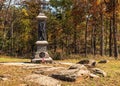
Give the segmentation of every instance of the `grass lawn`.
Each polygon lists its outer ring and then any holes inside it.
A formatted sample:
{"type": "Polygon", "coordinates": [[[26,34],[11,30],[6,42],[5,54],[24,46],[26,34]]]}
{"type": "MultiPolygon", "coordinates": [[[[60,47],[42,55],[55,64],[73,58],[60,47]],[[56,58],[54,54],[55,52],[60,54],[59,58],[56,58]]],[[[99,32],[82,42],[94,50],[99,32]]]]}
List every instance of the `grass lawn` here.
{"type": "Polygon", "coordinates": [[[4,56],[2,56],[0,55],[0,62],[30,62],[30,59],[25,59],[15,57],[17,58],[14,57],[4,56]]]}
{"type": "MultiPolygon", "coordinates": [[[[103,70],[107,73],[107,77],[102,77],[99,79],[91,79],[81,80],[80,82],[76,83],[67,83],[65,82],[63,86],[120,86],[120,60],[115,60],[114,58],[110,58],[106,57],[108,58],[95,58],[96,61],[99,61],[101,59],[107,59],[110,61],[108,63],[104,64],[97,64],[97,67],[103,70]]],[[[75,61],[74,59],[73,61],[75,61]]]]}
{"type": "MultiPolygon", "coordinates": [[[[90,79],[88,78],[84,80],[80,80],[79,82],[62,82],[62,86],[120,86],[120,60],[116,60],[109,58],[96,58],[97,61],[101,59],[108,59],[109,61],[108,63],[104,64],[97,64],[97,67],[102,69],[103,70],[107,73],[107,77],[102,77],[98,79],[90,79]]],[[[6,81],[1,81],[0,79],[0,86],[19,86],[19,84],[29,84],[29,86],[38,86],[34,83],[29,83],[22,80],[24,76],[25,77],[27,75],[32,74],[33,69],[28,70],[21,68],[23,67],[14,66],[10,66],[0,65],[1,70],[0,71],[0,75],[2,75],[7,74],[11,76],[10,80],[6,81]]],[[[0,56],[0,62],[30,62],[30,60],[28,59],[23,59],[13,58],[0,56]]],[[[72,60],[68,59],[70,60],[64,60],[62,61],[69,62],[76,62],[79,60],[77,59],[70,59],[72,60]]],[[[62,64],[61,66],[63,66],[62,64]]]]}

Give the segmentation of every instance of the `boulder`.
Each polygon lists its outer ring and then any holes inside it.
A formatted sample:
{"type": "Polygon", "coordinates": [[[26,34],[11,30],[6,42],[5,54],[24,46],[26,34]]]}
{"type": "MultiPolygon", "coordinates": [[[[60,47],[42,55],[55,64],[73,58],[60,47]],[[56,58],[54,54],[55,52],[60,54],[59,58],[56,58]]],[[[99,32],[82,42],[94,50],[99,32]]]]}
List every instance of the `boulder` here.
{"type": "Polygon", "coordinates": [[[87,59],[83,60],[81,60],[78,62],[76,63],[81,64],[89,64],[89,60],[87,59]]]}
{"type": "Polygon", "coordinates": [[[101,60],[97,63],[108,63],[110,61],[106,60],[101,60]]]}
{"type": "Polygon", "coordinates": [[[37,71],[33,71],[32,73],[39,74],[44,74],[44,71],[42,70],[35,70],[37,71]]]}
{"type": "Polygon", "coordinates": [[[93,74],[95,74],[105,77],[107,76],[106,72],[105,72],[102,70],[98,68],[92,68],[90,69],[93,74]]]}
{"type": "Polygon", "coordinates": [[[78,64],[82,64],[88,67],[95,67],[96,65],[96,61],[95,60],[91,60],[85,59],[87,60],[82,60],[76,63],[78,64]]]}
{"type": "Polygon", "coordinates": [[[55,73],[56,74],[52,74],[51,77],[55,78],[60,80],[67,81],[71,82],[76,80],[76,75],[72,74],[72,75],[67,74],[63,74],[55,73]]]}
{"type": "Polygon", "coordinates": [[[61,86],[60,81],[57,80],[53,78],[46,76],[42,75],[38,74],[40,75],[36,74],[31,74],[33,75],[30,75],[24,78],[25,81],[30,82],[36,83],[40,85],[38,86],[61,86]]]}
{"type": "Polygon", "coordinates": [[[62,70],[65,70],[67,68],[63,67],[50,67],[48,68],[41,68],[37,70],[33,70],[32,73],[36,74],[47,75],[51,75],[54,71],[54,73],[58,72],[62,70]]]}
{"type": "Polygon", "coordinates": [[[87,78],[87,77],[92,78],[100,78],[100,76],[101,76],[105,77],[106,75],[106,73],[102,70],[98,68],[88,68],[85,66],[83,66],[87,64],[82,65],[84,64],[75,64],[69,67],[69,68],[65,70],[61,70],[60,72],[55,73],[51,75],[53,78],[59,79],[65,81],[74,82],[72,81],[77,81],[78,80],[79,82],[79,78],[81,80],[87,78]]]}
{"type": "Polygon", "coordinates": [[[77,80],[77,78],[81,77],[85,78],[83,77],[88,77],[90,73],[90,71],[88,70],[72,69],[67,69],[69,70],[64,70],[54,74],[52,74],[52,77],[58,79],[65,81],[69,81],[72,82],[77,80]]]}
{"type": "Polygon", "coordinates": [[[0,75],[0,80],[4,81],[9,80],[10,77],[11,79],[11,75],[7,74],[2,74],[4,75],[0,75]]]}
{"type": "Polygon", "coordinates": [[[90,78],[99,78],[99,76],[92,73],[90,74],[90,78]]]}
{"type": "Polygon", "coordinates": [[[0,80],[5,81],[9,79],[5,77],[0,77],[0,80]]]}
{"type": "Polygon", "coordinates": [[[71,66],[70,65],[69,69],[76,69],[83,70],[87,70],[87,67],[83,66],[85,65],[79,64],[75,64],[71,66]]]}

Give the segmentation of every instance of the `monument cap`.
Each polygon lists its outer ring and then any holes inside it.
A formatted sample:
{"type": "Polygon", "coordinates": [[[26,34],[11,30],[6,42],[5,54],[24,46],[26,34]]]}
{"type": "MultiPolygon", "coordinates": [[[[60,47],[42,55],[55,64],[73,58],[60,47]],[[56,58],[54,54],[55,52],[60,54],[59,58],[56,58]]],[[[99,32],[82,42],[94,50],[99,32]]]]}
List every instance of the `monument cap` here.
{"type": "Polygon", "coordinates": [[[36,18],[39,20],[43,20],[47,19],[47,15],[46,17],[44,13],[39,13],[39,14],[36,18]]]}

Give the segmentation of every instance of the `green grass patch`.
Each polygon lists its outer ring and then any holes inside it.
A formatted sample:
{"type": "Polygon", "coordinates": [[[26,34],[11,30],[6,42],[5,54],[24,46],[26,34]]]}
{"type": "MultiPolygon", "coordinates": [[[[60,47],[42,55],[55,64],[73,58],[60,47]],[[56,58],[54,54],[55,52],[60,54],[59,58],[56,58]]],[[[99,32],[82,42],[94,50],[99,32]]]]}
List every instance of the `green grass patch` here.
{"type": "Polygon", "coordinates": [[[15,57],[4,56],[0,56],[0,62],[30,62],[30,59],[27,59],[15,57]]]}

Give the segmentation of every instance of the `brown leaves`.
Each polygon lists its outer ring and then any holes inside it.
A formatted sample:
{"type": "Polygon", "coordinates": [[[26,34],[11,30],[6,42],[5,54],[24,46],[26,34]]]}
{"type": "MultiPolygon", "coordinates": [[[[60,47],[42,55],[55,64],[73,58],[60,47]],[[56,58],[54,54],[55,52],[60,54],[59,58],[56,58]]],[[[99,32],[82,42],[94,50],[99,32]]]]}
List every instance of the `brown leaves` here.
{"type": "Polygon", "coordinates": [[[96,5],[99,5],[100,4],[102,0],[96,0],[96,5]]]}

